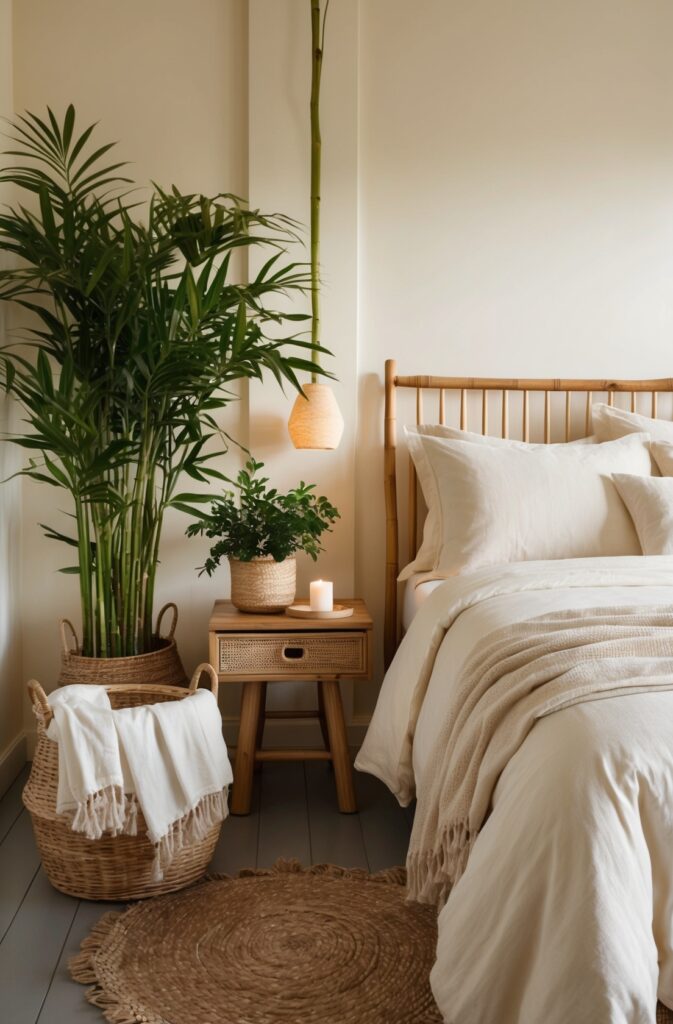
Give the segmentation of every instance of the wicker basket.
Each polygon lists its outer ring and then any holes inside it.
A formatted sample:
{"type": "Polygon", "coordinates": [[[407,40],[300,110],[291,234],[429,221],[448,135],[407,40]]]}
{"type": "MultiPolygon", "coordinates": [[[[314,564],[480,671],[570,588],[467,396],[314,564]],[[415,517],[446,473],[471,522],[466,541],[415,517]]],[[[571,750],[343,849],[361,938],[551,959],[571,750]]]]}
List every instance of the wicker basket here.
{"type": "Polygon", "coordinates": [[[276,562],[270,555],[246,561],[229,558],[231,574],[231,601],[239,611],[254,613],[273,613],[280,612],[293,603],[296,590],[296,561],[294,557],[290,557],[281,562],[276,562]]]}
{"type": "MultiPolygon", "coordinates": [[[[138,835],[105,836],[98,840],[91,840],[79,833],[73,832],[69,820],[56,813],[58,777],[58,743],[47,738],[45,731],[53,715],[44,691],[38,683],[32,681],[27,685],[38,717],[38,740],[30,776],[23,792],[23,801],[30,814],[45,873],[55,888],[74,897],[95,900],[125,900],[141,899],[177,890],[193,883],[204,875],[218,841],[221,825],[214,826],[202,840],[181,850],[175,857],[160,882],[152,882],[153,847],[145,834],[145,822],[140,810],[138,814],[138,835]]],[[[217,695],[217,677],[212,666],[204,664],[198,667],[188,689],[157,685],[114,684],[107,688],[113,708],[129,707],[181,699],[190,695],[196,688],[203,672],[209,673],[213,693],[217,695]]]]}
{"type": "Polygon", "coordinates": [[[177,606],[172,602],[163,606],[158,615],[153,644],[155,649],[148,653],[134,656],[101,658],[83,656],[74,626],[68,619],[62,619],[60,623],[62,646],[62,664],[57,685],[84,684],[104,685],[109,684],[154,684],[187,686],[188,680],[183,667],[174,638],[178,617],[177,606]],[[169,610],[173,610],[173,620],[166,638],[161,637],[160,632],[163,616],[169,610]],[[71,632],[74,647],[69,644],[66,635],[66,627],[71,632]]]}

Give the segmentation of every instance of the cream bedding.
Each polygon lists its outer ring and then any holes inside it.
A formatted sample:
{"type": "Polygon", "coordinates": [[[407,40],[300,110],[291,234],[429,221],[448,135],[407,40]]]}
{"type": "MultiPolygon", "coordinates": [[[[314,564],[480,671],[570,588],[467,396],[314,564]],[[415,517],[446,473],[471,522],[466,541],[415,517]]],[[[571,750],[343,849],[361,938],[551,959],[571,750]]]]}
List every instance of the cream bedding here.
{"type": "MultiPolygon", "coordinates": [[[[440,914],[437,961],[431,979],[439,1008],[452,1024],[637,1024],[654,1021],[656,998],[673,1005],[673,694],[647,692],[572,706],[539,721],[501,774],[494,792],[491,812],[476,841],[466,869],[440,914]]],[[[488,569],[446,582],[428,598],[416,616],[386,678],[372,724],[355,765],[382,778],[403,803],[422,792],[430,754],[441,731],[452,686],[479,641],[496,628],[554,611],[609,606],[673,606],[673,557],[636,557],[519,564],[488,569]]]]}
{"type": "Polygon", "coordinates": [[[406,632],[419,609],[432,592],[445,582],[441,579],[427,579],[427,573],[419,573],[411,576],[404,584],[404,595],[402,609],[402,627],[406,632]]]}

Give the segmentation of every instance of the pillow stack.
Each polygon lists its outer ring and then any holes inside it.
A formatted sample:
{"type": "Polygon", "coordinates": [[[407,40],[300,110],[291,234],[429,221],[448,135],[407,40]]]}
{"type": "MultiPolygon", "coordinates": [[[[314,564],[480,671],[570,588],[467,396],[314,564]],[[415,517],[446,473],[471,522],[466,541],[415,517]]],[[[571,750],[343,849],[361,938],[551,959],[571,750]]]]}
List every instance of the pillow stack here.
{"type": "Polygon", "coordinates": [[[619,473],[613,474],[613,481],[633,521],[644,555],[673,554],[673,422],[655,419],[602,404],[593,406],[593,422],[599,442],[622,437],[638,431],[646,431],[651,439],[650,451],[662,476],[642,476],[619,473]]]}
{"type": "Polygon", "coordinates": [[[583,557],[673,553],[673,422],[658,420],[599,403],[593,410],[595,436],[564,444],[533,444],[484,436],[444,426],[421,426],[404,430],[428,511],[421,545],[415,559],[399,574],[402,581],[419,572],[442,578],[498,563],[583,557]],[[652,476],[659,469],[664,477],[652,476]]]}
{"type": "Polygon", "coordinates": [[[431,572],[438,577],[449,576],[493,564],[521,561],[642,553],[635,529],[611,479],[613,473],[644,475],[652,472],[647,434],[636,434],[604,444],[527,445],[521,442],[477,443],[437,436],[437,429],[420,428],[407,430],[408,443],[428,509],[422,545],[415,560],[401,574],[402,580],[417,572],[431,572]]]}

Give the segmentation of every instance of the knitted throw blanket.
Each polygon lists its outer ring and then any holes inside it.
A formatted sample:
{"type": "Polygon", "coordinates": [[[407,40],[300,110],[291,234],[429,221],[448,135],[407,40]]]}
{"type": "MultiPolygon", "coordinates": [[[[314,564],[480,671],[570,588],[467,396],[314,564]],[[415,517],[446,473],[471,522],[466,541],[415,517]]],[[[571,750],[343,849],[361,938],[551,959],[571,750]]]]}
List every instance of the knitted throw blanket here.
{"type": "Polygon", "coordinates": [[[446,720],[427,766],[416,811],[407,862],[409,899],[441,906],[464,871],[475,840],[486,819],[498,778],[538,719],[575,704],[629,693],[673,689],[673,610],[667,614],[659,606],[653,609],[628,607],[555,612],[502,628],[487,635],[466,663],[449,702],[446,720]]]}

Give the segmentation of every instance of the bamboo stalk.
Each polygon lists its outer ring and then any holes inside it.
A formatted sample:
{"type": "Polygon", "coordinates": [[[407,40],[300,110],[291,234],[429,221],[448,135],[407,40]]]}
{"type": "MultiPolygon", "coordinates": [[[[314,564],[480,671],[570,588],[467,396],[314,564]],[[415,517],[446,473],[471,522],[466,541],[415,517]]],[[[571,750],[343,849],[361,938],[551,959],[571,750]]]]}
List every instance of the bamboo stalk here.
{"type": "Polygon", "coordinates": [[[75,495],[75,512],[77,527],[80,594],[82,614],[82,650],[85,655],[93,655],[94,633],[92,587],[91,549],[88,519],[88,515],[79,496],[75,495]]]}
{"type": "MultiPolygon", "coordinates": [[[[323,57],[321,34],[321,0],[309,0],[311,11],[312,63],[310,106],[311,150],[310,238],[311,311],[312,309],[311,340],[314,345],[320,344],[320,233],[321,165],[320,89],[323,57]]],[[[315,366],[319,366],[318,351],[314,348],[312,352],[312,360],[315,366]]],[[[313,383],[317,382],[319,374],[315,370],[311,376],[313,383]]]]}

